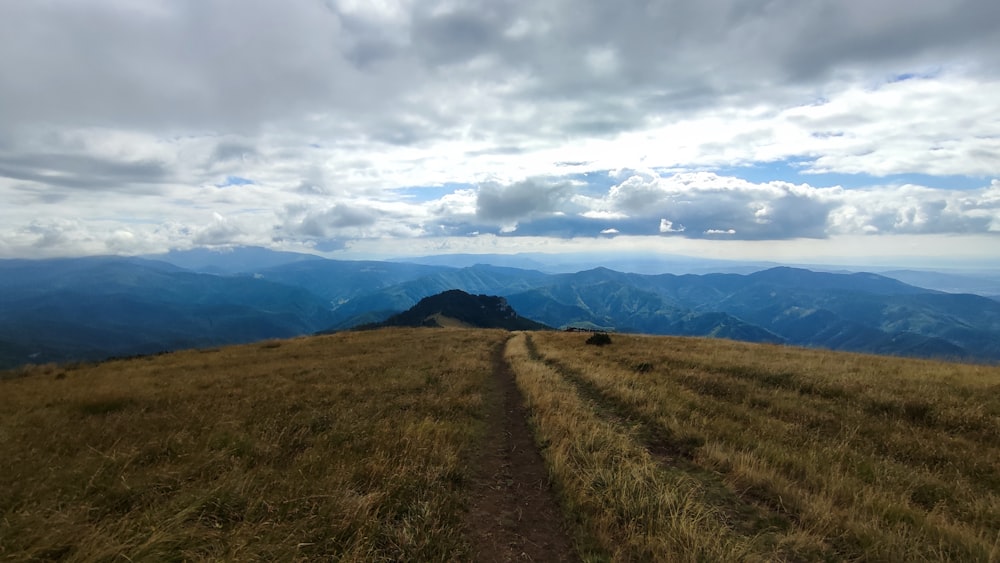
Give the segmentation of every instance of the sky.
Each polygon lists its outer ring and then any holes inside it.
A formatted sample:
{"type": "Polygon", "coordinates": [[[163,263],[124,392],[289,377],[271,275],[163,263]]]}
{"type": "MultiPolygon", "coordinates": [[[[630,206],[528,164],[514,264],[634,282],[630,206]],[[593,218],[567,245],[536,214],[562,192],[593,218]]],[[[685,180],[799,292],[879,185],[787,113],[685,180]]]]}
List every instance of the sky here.
{"type": "Polygon", "coordinates": [[[0,2],[0,258],[160,253],[172,249],[250,245],[346,258],[379,258],[455,253],[579,252],[673,254],[726,259],[931,266],[955,264],[1000,266],[1000,3],[993,0],[524,0],[440,1],[387,0],[34,0],[0,2]]]}

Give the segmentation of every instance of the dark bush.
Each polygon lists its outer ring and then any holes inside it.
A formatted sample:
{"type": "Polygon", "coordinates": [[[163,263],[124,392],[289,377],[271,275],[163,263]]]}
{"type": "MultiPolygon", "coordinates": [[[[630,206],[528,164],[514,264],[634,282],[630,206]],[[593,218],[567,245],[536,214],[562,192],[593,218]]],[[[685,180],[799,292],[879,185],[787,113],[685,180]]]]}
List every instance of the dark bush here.
{"type": "Polygon", "coordinates": [[[586,344],[600,346],[608,345],[612,343],[609,335],[605,333],[595,333],[586,340],[586,344]]]}

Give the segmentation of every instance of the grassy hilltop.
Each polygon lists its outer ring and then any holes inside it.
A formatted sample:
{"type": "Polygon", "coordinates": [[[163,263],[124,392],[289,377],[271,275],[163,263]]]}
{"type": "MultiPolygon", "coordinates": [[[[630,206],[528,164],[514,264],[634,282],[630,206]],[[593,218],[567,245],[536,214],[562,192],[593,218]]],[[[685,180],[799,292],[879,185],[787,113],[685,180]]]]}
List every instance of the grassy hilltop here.
{"type": "Polygon", "coordinates": [[[1000,368],[847,354],[717,340],[613,335],[610,347],[586,346],[586,335],[461,329],[382,329],[72,366],[47,365],[6,373],[0,383],[0,560],[304,560],[389,561],[490,560],[839,561],[1000,561],[1000,368]]]}

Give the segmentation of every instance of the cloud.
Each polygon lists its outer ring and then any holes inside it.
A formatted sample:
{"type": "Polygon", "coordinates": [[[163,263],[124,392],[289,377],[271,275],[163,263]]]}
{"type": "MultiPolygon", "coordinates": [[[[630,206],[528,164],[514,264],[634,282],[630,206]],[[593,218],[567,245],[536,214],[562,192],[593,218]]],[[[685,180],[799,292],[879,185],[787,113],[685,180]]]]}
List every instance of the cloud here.
{"type": "Polygon", "coordinates": [[[844,204],[831,214],[828,228],[831,234],[850,233],[901,233],[920,234],[973,233],[990,232],[1000,216],[1000,203],[994,199],[995,181],[989,188],[959,192],[908,185],[897,187],[874,188],[846,193],[843,198],[844,204]]]}
{"type": "Polygon", "coordinates": [[[661,188],[658,176],[651,173],[644,174],[634,174],[621,183],[611,188],[609,196],[613,209],[623,213],[634,214],[648,210],[650,206],[655,206],[663,203],[669,196],[668,191],[661,188]]]}
{"type": "Polygon", "coordinates": [[[485,1],[439,2],[330,0],[248,4],[234,0],[126,2],[122,0],[0,2],[0,249],[7,254],[124,252],[236,241],[280,247],[349,248],[352,241],[394,240],[399,247],[434,238],[496,232],[503,242],[588,237],[606,242],[649,235],[667,241],[710,240],[785,241],[876,234],[884,236],[990,233],[1000,230],[993,179],[1000,153],[1000,37],[996,30],[1000,7],[990,0],[930,1],[795,0],[617,3],[592,0],[534,3],[485,1]],[[401,188],[459,186],[424,198],[407,198],[401,188]],[[760,171],[782,162],[788,170],[770,177],[760,171]]]}
{"type": "Polygon", "coordinates": [[[66,233],[76,226],[71,223],[54,223],[44,224],[35,222],[24,229],[25,232],[36,237],[32,244],[32,246],[38,249],[46,249],[59,246],[66,243],[69,239],[66,233]]]}
{"type": "Polygon", "coordinates": [[[876,6],[853,0],[834,6],[832,2],[818,3],[802,9],[811,12],[809,22],[794,28],[798,39],[803,39],[800,49],[786,51],[783,62],[790,74],[799,78],[820,75],[848,63],[870,63],[874,61],[893,61],[915,57],[927,52],[952,53],[969,48],[980,49],[996,42],[996,35],[988,22],[1000,16],[1000,10],[989,2],[934,2],[927,0],[909,3],[898,0],[881,2],[876,6]],[[840,33],[846,30],[850,32],[849,41],[840,33]]]}
{"type": "Polygon", "coordinates": [[[130,7],[117,0],[90,0],[84,4],[63,0],[43,4],[3,5],[0,17],[0,66],[19,75],[16,81],[0,81],[0,97],[8,101],[0,111],[0,122],[19,124],[41,123],[112,124],[128,126],[217,127],[248,129],[259,123],[298,111],[317,109],[333,99],[339,105],[355,105],[376,96],[375,89],[353,99],[348,88],[365,90],[366,77],[359,74],[350,86],[340,80],[354,74],[340,51],[338,15],[319,2],[292,2],[286,5],[247,5],[233,1],[150,3],[149,7],[130,7]]]}
{"type": "Polygon", "coordinates": [[[502,2],[490,2],[474,4],[438,5],[428,9],[420,4],[415,7],[411,29],[413,45],[424,60],[433,65],[443,65],[460,63],[496,51],[504,40],[503,31],[511,22],[513,5],[502,2]]]}
{"type": "MultiPolygon", "coordinates": [[[[194,234],[193,241],[196,245],[215,246],[235,244],[239,244],[242,240],[245,234],[242,228],[230,220],[218,213],[213,213],[213,218],[211,223],[194,234]]],[[[120,237],[115,242],[121,243],[120,237]]]]}
{"type": "Polygon", "coordinates": [[[667,234],[689,238],[725,236],[747,241],[764,241],[869,234],[914,234],[987,233],[1000,224],[1000,199],[996,180],[987,187],[970,190],[946,190],[914,185],[885,185],[859,189],[814,186],[777,181],[756,183],[741,178],[706,172],[658,173],[651,171],[632,173],[618,171],[623,181],[610,187],[603,197],[577,197],[570,200],[550,200],[540,196],[545,214],[531,213],[532,206],[524,205],[515,227],[503,230],[507,235],[568,238],[593,235],[609,229],[608,220],[614,220],[616,234],[639,236],[667,234]]]}
{"type": "Polygon", "coordinates": [[[687,229],[682,225],[678,225],[675,227],[673,222],[669,220],[661,218],[659,226],[659,233],[680,233],[685,231],[687,229]]]}
{"type": "Polygon", "coordinates": [[[110,252],[117,254],[119,253],[126,254],[135,252],[136,248],[136,237],[134,233],[127,229],[119,229],[110,234],[105,243],[110,252]]]}
{"type": "MultiPolygon", "coordinates": [[[[624,213],[616,211],[600,210],[587,210],[580,214],[583,217],[591,219],[608,220],[628,219],[628,215],[624,213]]],[[[581,201],[587,201],[587,199],[581,199],[581,201]]]]}
{"type": "Polygon", "coordinates": [[[821,238],[826,235],[825,228],[828,215],[835,205],[831,191],[783,182],[755,183],[734,177],[705,172],[669,174],[662,176],[650,171],[632,174],[609,190],[608,196],[595,205],[639,218],[648,218],[650,224],[658,225],[658,233],[684,233],[688,237],[714,233],[720,224],[729,224],[744,238],[761,240],[802,237],[821,238]]]}
{"type": "Polygon", "coordinates": [[[379,217],[374,210],[342,203],[338,203],[328,207],[317,209],[309,206],[300,204],[287,206],[285,211],[284,232],[288,234],[318,238],[328,237],[337,232],[347,229],[357,230],[375,225],[379,217]]]}
{"type": "Polygon", "coordinates": [[[212,152],[211,159],[214,162],[222,162],[222,163],[235,161],[241,163],[257,156],[257,149],[252,144],[235,141],[223,141],[218,143],[212,152]]]}
{"type": "MultiPolygon", "coordinates": [[[[805,172],[836,172],[880,176],[917,172],[932,175],[987,175],[996,173],[994,163],[1000,156],[1000,125],[993,117],[1000,108],[1000,101],[995,97],[1000,88],[996,81],[982,84],[961,75],[887,83],[875,88],[856,85],[842,92],[834,99],[820,104],[804,105],[785,110],[779,117],[798,138],[800,154],[809,155],[805,172]]],[[[789,154],[796,150],[789,137],[784,153],[789,154]]]]}
{"type": "Polygon", "coordinates": [[[113,190],[126,185],[163,183],[167,177],[167,170],[162,163],[150,160],[130,161],[115,160],[76,154],[30,154],[21,154],[14,158],[0,156],[0,176],[13,179],[62,188],[93,190],[113,190]]]}
{"type": "Polygon", "coordinates": [[[485,183],[479,186],[476,208],[476,216],[483,221],[510,223],[557,211],[569,198],[572,190],[569,183],[547,183],[535,180],[527,180],[504,186],[496,183],[485,183]]]}

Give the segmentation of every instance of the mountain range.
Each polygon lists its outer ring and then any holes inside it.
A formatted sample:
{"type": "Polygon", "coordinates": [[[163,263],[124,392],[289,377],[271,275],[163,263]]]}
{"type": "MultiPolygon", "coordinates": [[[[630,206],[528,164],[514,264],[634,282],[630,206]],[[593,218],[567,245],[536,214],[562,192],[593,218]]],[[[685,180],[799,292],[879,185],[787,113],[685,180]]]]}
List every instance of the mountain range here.
{"type": "Polygon", "coordinates": [[[98,257],[48,260],[0,260],[0,366],[56,361],[85,360],[286,337],[383,322],[430,297],[451,290],[502,297],[521,317],[557,328],[574,327],[657,334],[705,336],[884,354],[937,357],[993,362],[1000,360],[1000,302],[986,297],[927,289],[874,273],[833,273],[778,266],[750,273],[674,274],[626,273],[600,267],[569,273],[479,264],[464,267],[398,262],[328,260],[314,256],[240,247],[223,253],[203,250],[144,257],[98,257]]]}

